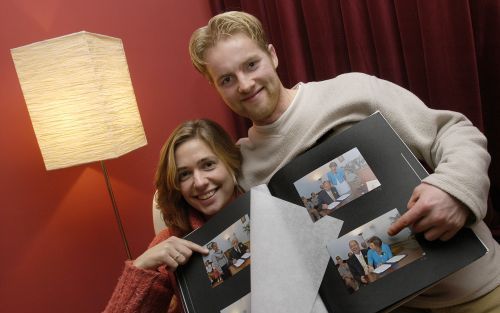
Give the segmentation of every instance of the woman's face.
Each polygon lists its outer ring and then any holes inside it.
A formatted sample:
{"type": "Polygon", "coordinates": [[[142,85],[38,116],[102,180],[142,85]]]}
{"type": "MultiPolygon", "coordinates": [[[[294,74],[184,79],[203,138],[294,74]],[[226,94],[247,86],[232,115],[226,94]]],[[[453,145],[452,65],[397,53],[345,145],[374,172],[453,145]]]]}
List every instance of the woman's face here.
{"type": "Polygon", "coordinates": [[[372,242],[369,244],[369,246],[371,249],[376,251],[379,252],[381,251],[381,247],[380,247],[376,245],[372,242]]]}
{"type": "Polygon", "coordinates": [[[175,152],[175,161],[178,169],[177,176],[179,181],[181,194],[188,203],[194,208],[206,216],[211,216],[215,214],[234,198],[235,183],[229,170],[224,163],[220,160],[206,143],[199,139],[195,138],[185,142],[178,146],[175,152]]]}

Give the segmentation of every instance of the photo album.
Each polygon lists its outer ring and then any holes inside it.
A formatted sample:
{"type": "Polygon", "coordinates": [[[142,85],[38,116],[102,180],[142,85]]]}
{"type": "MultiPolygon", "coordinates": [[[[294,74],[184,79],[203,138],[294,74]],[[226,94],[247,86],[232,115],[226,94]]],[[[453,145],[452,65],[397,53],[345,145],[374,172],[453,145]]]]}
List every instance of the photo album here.
{"type": "MultiPolygon", "coordinates": [[[[274,174],[267,186],[272,196],[303,207],[306,214],[314,223],[327,216],[343,221],[340,234],[334,238],[322,238],[329,258],[319,289],[321,299],[329,312],[383,312],[395,308],[455,272],[479,258],[487,252],[485,247],[470,229],[464,228],[453,238],[446,242],[437,241],[431,242],[407,228],[395,236],[387,236],[387,230],[407,209],[407,203],[414,189],[429,174],[388,123],[379,111],[342,132],[327,137],[310,149],[298,156],[274,174]]],[[[237,199],[210,220],[201,228],[184,237],[206,247],[211,251],[208,256],[194,255],[189,262],[176,271],[185,312],[250,312],[250,269],[251,257],[250,234],[250,209],[251,203],[250,191],[237,199]]]]}

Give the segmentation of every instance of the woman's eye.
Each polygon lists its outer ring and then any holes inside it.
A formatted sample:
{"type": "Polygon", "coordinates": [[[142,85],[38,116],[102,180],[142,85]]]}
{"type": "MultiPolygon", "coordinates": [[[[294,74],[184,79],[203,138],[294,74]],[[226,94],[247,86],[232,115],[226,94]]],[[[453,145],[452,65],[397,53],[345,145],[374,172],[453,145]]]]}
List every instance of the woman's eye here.
{"type": "Polygon", "coordinates": [[[190,177],[189,172],[185,171],[181,171],[183,172],[179,172],[177,176],[178,176],[179,181],[184,181],[188,179],[190,177]]]}
{"type": "Polygon", "coordinates": [[[229,76],[225,76],[227,77],[223,77],[220,81],[220,85],[223,86],[229,84],[231,81],[231,77],[229,76]]]}
{"type": "Polygon", "coordinates": [[[206,169],[211,169],[215,168],[216,164],[216,162],[214,161],[207,161],[203,164],[203,168],[206,169]]]}

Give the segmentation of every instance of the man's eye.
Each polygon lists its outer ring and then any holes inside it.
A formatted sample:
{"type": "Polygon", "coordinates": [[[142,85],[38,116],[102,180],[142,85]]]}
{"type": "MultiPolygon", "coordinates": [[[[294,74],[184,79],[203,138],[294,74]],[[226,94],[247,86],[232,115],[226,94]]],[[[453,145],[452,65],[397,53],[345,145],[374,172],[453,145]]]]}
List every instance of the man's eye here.
{"type": "Polygon", "coordinates": [[[258,62],[256,61],[252,61],[248,63],[248,68],[251,70],[255,70],[257,68],[258,62]]]}

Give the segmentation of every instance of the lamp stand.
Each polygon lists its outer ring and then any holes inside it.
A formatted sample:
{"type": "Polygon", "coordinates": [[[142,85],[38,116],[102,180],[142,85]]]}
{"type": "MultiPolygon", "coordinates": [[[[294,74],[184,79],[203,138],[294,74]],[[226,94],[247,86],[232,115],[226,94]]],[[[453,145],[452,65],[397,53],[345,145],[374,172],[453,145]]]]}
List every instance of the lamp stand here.
{"type": "Polygon", "coordinates": [[[132,258],[124,230],[116,202],[114,196],[111,186],[106,167],[104,163],[104,161],[100,161],[101,167],[103,171],[108,191],[112,204],[115,216],[116,221],[118,225],[125,248],[128,257],[131,261],[132,258]]]}

